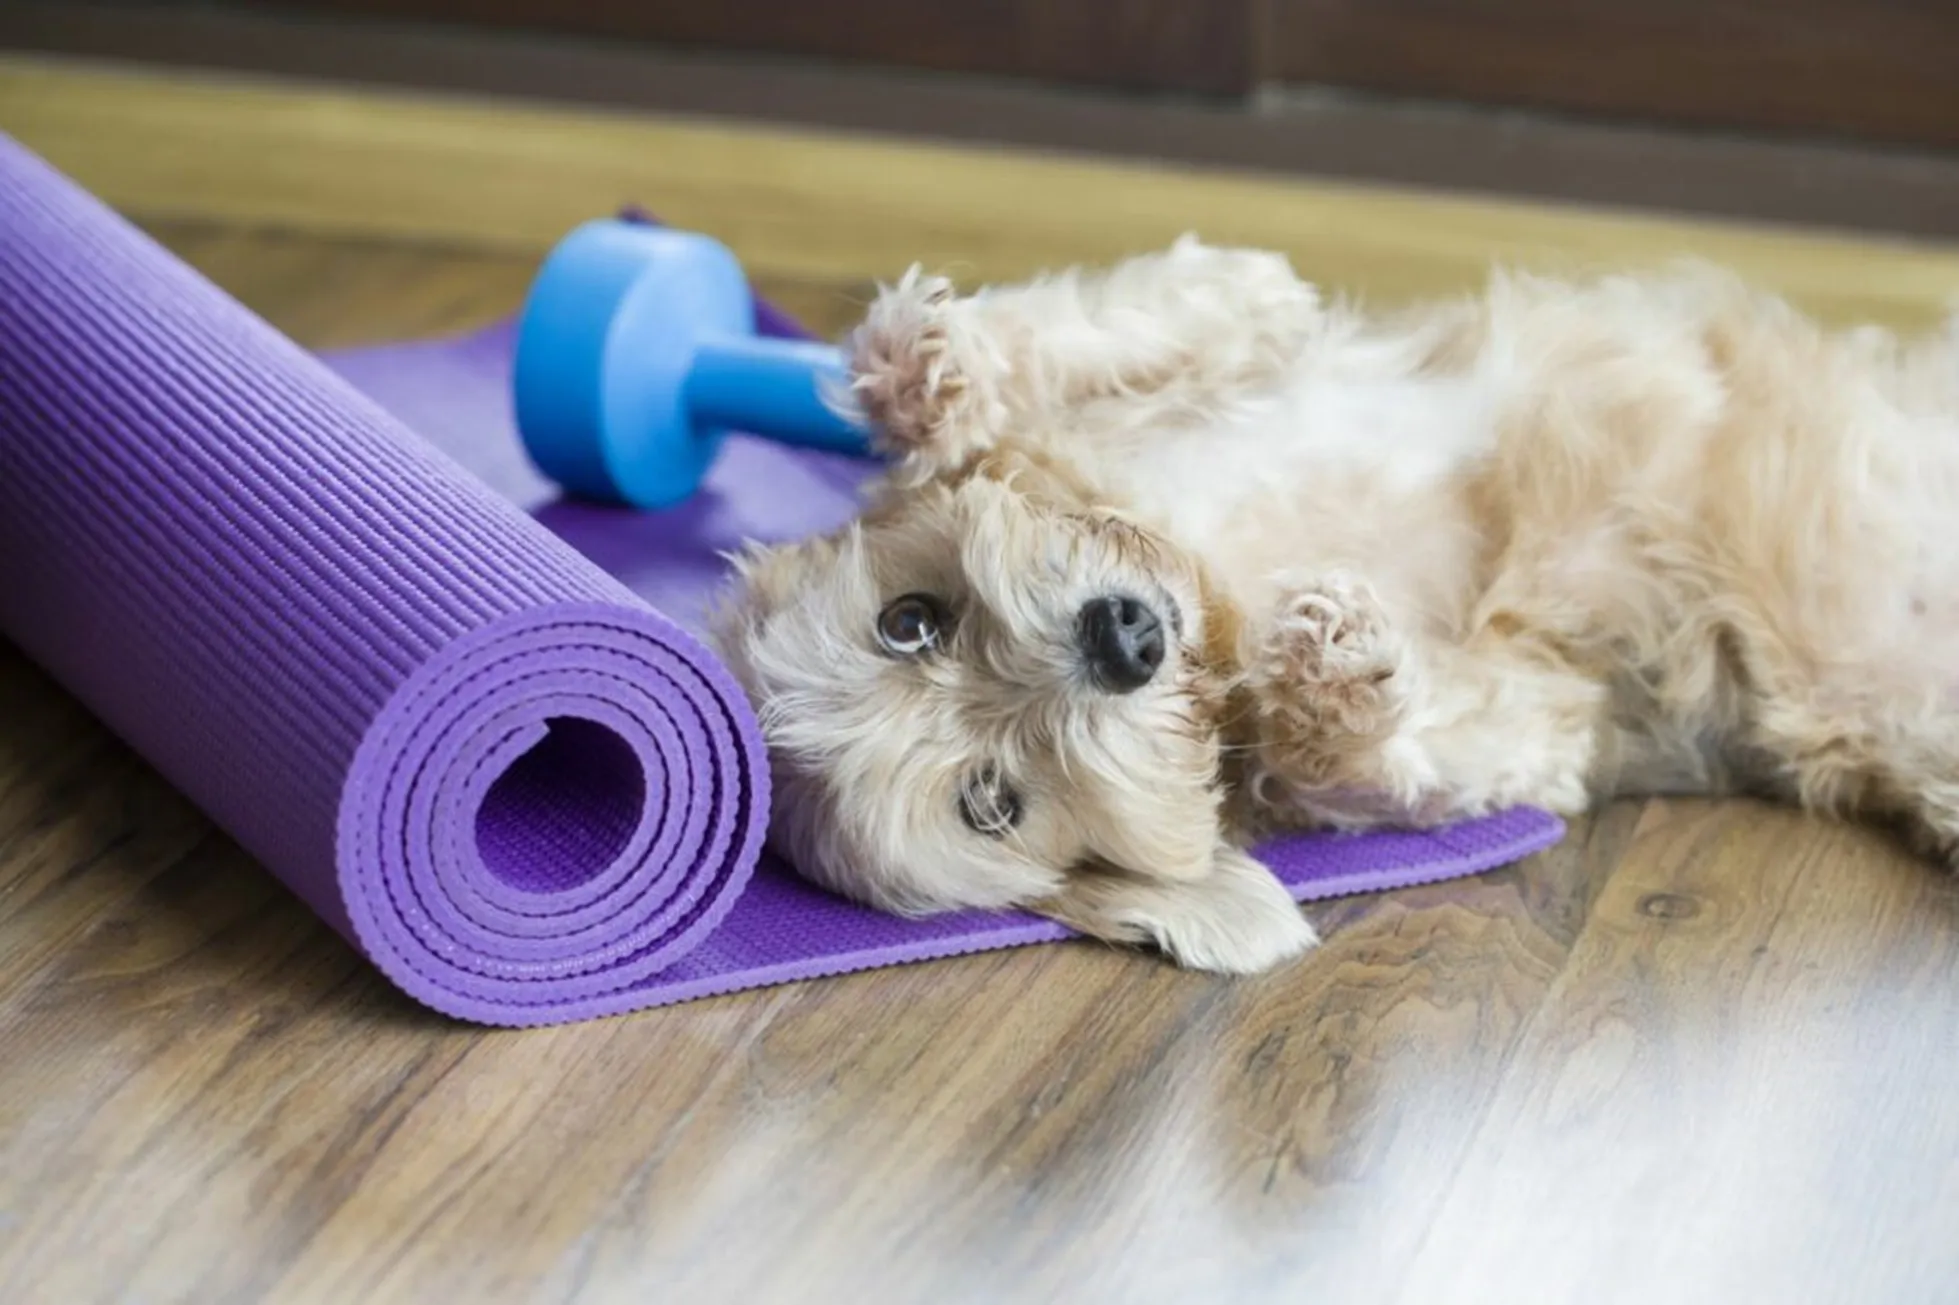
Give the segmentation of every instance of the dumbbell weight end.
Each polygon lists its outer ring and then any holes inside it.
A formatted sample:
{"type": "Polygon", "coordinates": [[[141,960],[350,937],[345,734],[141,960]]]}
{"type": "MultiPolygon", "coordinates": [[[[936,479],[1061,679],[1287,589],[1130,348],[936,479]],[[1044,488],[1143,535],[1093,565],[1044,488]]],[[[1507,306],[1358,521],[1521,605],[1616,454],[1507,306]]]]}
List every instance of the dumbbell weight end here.
{"type": "Polygon", "coordinates": [[[676,505],[696,492],[732,428],[795,444],[867,456],[870,450],[862,424],[848,411],[833,411],[830,399],[844,396],[841,353],[815,342],[758,339],[752,291],[734,254],[708,236],[604,219],[574,229],[547,257],[530,291],[519,323],[512,391],[516,420],[526,451],[540,471],[573,495],[651,509],[676,505]]]}

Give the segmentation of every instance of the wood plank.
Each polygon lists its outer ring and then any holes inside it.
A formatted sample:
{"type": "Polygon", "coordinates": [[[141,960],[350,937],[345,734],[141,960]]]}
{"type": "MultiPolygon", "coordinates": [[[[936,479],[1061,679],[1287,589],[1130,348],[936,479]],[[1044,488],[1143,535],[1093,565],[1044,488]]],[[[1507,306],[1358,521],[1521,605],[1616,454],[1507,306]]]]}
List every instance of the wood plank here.
{"type": "Polygon", "coordinates": [[[1267,76],[1397,94],[1613,115],[1628,119],[1852,137],[1943,148],[1959,143],[1959,9],[1938,0],[1651,0],[1637,5],[1608,0],[1271,0],[1271,37],[1264,47],[1267,76]]]}
{"type": "Polygon", "coordinates": [[[1313,184],[1246,175],[875,141],[842,134],[737,127],[448,97],[356,93],[0,59],[0,125],[114,204],[157,216],[205,217],[337,234],[484,245],[536,254],[579,222],[638,200],[677,224],[710,231],[728,242],[756,273],[831,284],[898,275],[914,260],[950,270],[968,282],[1022,276],[1062,262],[1099,261],[1164,244],[1189,229],[1215,240],[1286,251],[1303,273],[1332,287],[1390,300],[1476,285],[1496,260],[1549,269],[1641,265],[1689,255],[1728,263],[1832,320],[1875,320],[1908,327],[1936,321],[1959,295],[1959,254],[1952,245],[1824,237],[1755,227],[1430,196],[1415,192],[1313,184]]]}
{"type": "Polygon", "coordinates": [[[1394,1302],[1510,1298],[1525,1265],[1533,1299],[1714,1305],[1745,1300],[1860,1303],[1948,1300],[1959,1290],[1959,1095],[1949,1090],[1959,1039],[1959,881],[1933,874],[1878,836],[1744,803],[1684,802],[1653,804],[1514,1055],[1484,1124],[1394,1302]]]}

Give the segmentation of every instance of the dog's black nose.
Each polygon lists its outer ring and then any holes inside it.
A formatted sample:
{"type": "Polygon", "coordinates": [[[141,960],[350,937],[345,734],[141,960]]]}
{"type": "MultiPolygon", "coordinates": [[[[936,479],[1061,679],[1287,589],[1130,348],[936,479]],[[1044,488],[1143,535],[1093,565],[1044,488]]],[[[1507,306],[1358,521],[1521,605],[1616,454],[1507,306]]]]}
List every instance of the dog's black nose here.
{"type": "Polygon", "coordinates": [[[1078,622],[1078,645],[1092,673],[1103,687],[1118,693],[1130,692],[1150,682],[1166,654],[1162,621],[1148,605],[1130,597],[1106,596],[1090,600],[1080,611],[1078,622]]]}

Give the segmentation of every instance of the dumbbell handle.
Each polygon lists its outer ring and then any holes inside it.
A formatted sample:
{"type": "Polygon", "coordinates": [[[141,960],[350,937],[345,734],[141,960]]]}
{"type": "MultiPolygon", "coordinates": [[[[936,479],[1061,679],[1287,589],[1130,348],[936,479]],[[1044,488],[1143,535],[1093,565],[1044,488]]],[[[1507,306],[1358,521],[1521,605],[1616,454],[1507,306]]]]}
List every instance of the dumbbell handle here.
{"type": "Polygon", "coordinates": [[[685,398],[690,415],[697,424],[749,432],[786,444],[858,456],[868,454],[866,429],[860,420],[834,410],[826,399],[826,391],[847,399],[847,377],[842,352],[819,342],[755,337],[720,337],[699,341],[685,384],[685,398]]]}

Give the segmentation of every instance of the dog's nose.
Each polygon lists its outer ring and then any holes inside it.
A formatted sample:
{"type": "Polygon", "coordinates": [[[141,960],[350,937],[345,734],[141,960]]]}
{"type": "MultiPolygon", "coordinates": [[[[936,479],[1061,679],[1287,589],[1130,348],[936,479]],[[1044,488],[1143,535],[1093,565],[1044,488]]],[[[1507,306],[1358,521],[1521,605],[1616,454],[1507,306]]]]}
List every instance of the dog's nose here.
{"type": "Polygon", "coordinates": [[[1080,611],[1078,623],[1079,647],[1091,671],[1103,686],[1115,692],[1128,693],[1150,682],[1166,654],[1162,621],[1149,606],[1131,597],[1107,596],[1090,600],[1080,611]]]}

